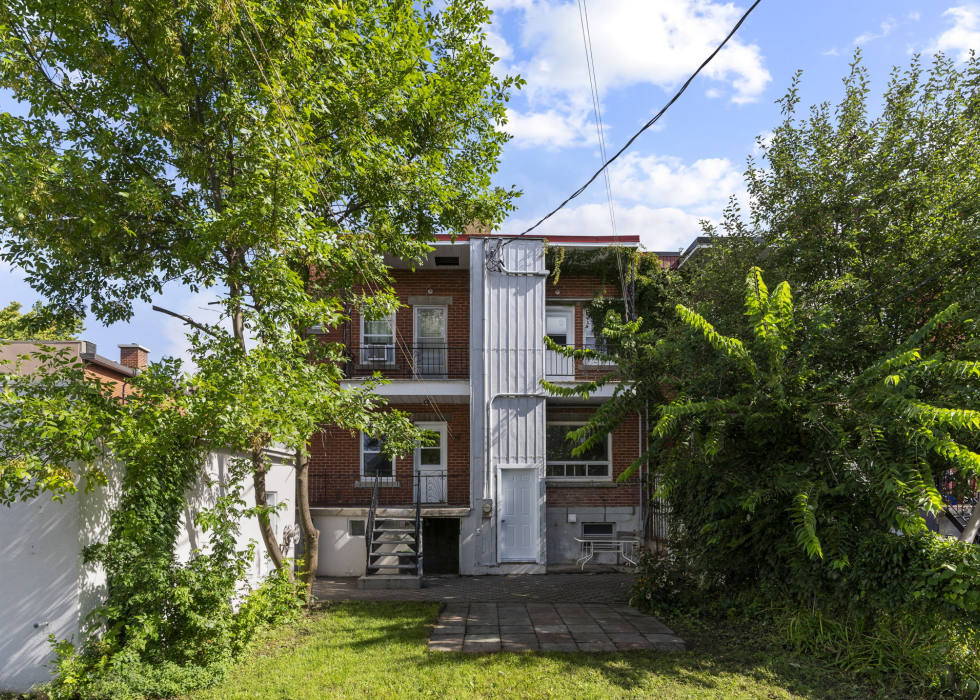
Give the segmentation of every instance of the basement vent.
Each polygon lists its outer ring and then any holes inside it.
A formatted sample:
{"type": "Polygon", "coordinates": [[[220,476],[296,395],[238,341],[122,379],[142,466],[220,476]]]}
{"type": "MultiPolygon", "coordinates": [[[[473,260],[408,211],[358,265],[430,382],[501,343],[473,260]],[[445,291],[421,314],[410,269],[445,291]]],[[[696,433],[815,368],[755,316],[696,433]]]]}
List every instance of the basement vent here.
{"type": "Polygon", "coordinates": [[[434,258],[436,266],[459,266],[460,257],[449,257],[437,256],[434,258]]]}

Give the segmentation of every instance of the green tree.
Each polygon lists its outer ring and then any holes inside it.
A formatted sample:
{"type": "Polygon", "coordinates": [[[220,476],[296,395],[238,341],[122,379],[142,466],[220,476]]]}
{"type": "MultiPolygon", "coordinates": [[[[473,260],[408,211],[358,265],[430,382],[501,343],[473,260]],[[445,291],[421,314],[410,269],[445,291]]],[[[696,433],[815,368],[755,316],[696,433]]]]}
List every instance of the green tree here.
{"type": "MultiPolygon", "coordinates": [[[[384,256],[418,260],[439,231],[460,234],[474,220],[492,226],[503,219],[515,194],[490,185],[504,141],[505,99],[518,79],[497,79],[483,30],[491,14],[478,0],[453,0],[434,10],[431,2],[387,1],[192,0],[176,3],[153,0],[69,4],[48,0],[16,0],[0,7],[0,86],[31,107],[28,117],[0,114],[0,257],[25,271],[28,282],[59,310],[109,323],[132,317],[136,301],[154,301],[168,283],[216,296],[214,318],[178,316],[188,325],[194,376],[174,379],[175,387],[212,402],[195,433],[207,447],[248,454],[264,545],[278,568],[287,566],[271,525],[265,496],[266,446],[282,443],[297,449],[298,504],[306,554],[304,580],[310,585],[315,574],[318,536],[307,506],[307,438],[325,422],[385,435],[391,451],[405,453],[423,438],[403,413],[382,411],[369,386],[341,391],[340,348],[322,342],[311,329],[335,326],[354,305],[370,313],[387,311],[395,304],[384,256]]],[[[66,445],[54,445],[45,457],[21,462],[54,473],[84,455],[66,445]]],[[[134,424],[148,441],[184,445],[172,434],[181,420],[134,424]]],[[[6,434],[20,459],[33,453],[26,430],[6,434]]],[[[30,471],[20,473],[7,493],[30,497],[30,471]]],[[[131,444],[137,437],[106,431],[105,449],[131,444]]],[[[22,404],[10,402],[14,428],[30,425],[22,404]]],[[[126,610],[108,611],[113,624],[127,625],[126,610]]],[[[65,420],[75,425],[75,406],[64,404],[65,420]]]]}
{"type": "Polygon", "coordinates": [[[40,341],[61,340],[75,340],[84,329],[81,319],[65,319],[53,317],[40,303],[36,303],[28,313],[21,313],[22,304],[16,302],[12,302],[0,310],[0,340],[36,340],[40,341]]]}
{"type": "Polygon", "coordinates": [[[895,68],[878,105],[872,100],[869,75],[857,53],[844,82],[844,97],[835,107],[826,101],[802,113],[799,94],[802,77],[799,73],[780,103],[785,120],[759,141],[761,163],[750,157],[746,179],[751,205],[748,215],[731,208],[718,228],[708,226],[706,232],[730,237],[717,240],[722,251],[692,276],[692,287],[707,313],[727,331],[737,332],[740,311],[733,302],[746,268],[764,258],[768,273],[793,285],[802,324],[817,317],[836,328],[837,345],[827,343],[824,361],[854,373],[907,337],[929,318],[954,302],[973,308],[978,300],[976,253],[980,226],[980,191],[978,143],[980,139],[980,62],[974,57],[962,65],[939,53],[927,67],[918,56],[904,69],[895,68]],[[731,253],[733,245],[746,252],[739,258],[731,253]]]}

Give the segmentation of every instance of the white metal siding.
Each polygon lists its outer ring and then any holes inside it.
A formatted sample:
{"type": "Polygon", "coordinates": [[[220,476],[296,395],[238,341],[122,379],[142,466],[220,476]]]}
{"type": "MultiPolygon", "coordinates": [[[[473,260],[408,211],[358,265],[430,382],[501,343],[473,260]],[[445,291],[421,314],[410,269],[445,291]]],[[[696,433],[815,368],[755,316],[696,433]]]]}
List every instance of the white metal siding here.
{"type": "MultiPolygon", "coordinates": [[[[488,398],[493,400],[490,410],[491,463],[495,465],[517,464],[538,465],[544,462],[545,403],[543,398],[500,396],[508,394],[544,394],[539,381],[544,378],[545,290],[546,277],[517,275],[488,271],[487,276],[487,354],[488,398]]],[[[506,270],[519,273],[543,272],[545,268],[543,240],[538,239],[513,240],[502,248],[502,262],[506,270]]]]}

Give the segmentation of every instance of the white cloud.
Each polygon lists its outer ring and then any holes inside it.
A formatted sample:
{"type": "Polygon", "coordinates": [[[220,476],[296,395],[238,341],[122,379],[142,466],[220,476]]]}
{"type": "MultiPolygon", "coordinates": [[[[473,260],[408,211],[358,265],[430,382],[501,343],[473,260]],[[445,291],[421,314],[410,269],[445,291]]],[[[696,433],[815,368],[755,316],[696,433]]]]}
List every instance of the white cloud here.
{"type": "Polygon", "coordinates": [[[744,189],[741,173],[730,160],[723,158],[700,159],[688,166],[679,158],[659,156],[645,157],[630,153],[613,165],[610,171],[612,186],[615,196],[656,205],[679,207],[723,203],[730,195],[739,193],[744,189]]]}
{"type": "MultiPolygon", "coordinates": [[[[654,208],[642,205],[630,207],[619,205],[615,208],[619,235],[639,235],[642,245],[648,250],[669,251],[687,247],[695,237],[701,234],[700,218],[705,218],[674,207],[654,208]]],[[[562,209],[533,233],[558,241],[561,235],[611,235],[611,228],[607,203],[589,204],[562,209]]],[[[510,219],[502,230],[506,233],[520,233],[536,220],[510,219]]]]}
{"type": "Polygon", "coordinates": [[[572,146],[584,146],[596,143],[596,134],[591,112],[580,109],[564,108],[523,114],[507,109],[508,123],[504,129],[514,137],[511,143],[521,148],[538,147],[554,149],[572,146]]]}
{"type": "Polygon", "coordinates": [[[948,54],[957,54],[959,60],[967,60],[971,49],[980,51],[980,6],[971,4],[951,8],[942,14],[949,18],[952,26],[940,35],[927,47],[926,52],[933,53],[941,51],[948,54]]]}
{"type": "Polygon", "coordinates": [[[856,45],[863,45],[875,40],[887,37],[899,24],[893,17],[890,16],[880,24],[880,32],[876,34],[872,32],[866,32],[855,38],[853,43],[856,45]]]}
{"type": "MultiPolygon", "coordinates": [[[[589,7],[589,26],[600,98],[607,92],[644,84],[656,86],[668,91],[677,87],[714,50],[742,14],[745,8],[709,0],[604,0],[589,7]]],[[[557,108],[572,121],[580,120],[582,108],[592,104],[579,13],[577,3],[557,0],[493,0],[491,7],[521,10],[520,44],[524,54],[507,65],[510,72],[520,74],[528,81],[522,92],[530,104],[526,116],[547,113],[557,101],[565,106],[557,108]]],[[[744,43],[737,35],[701,74],[715,84],[709,89],[718,94],[728,94],[732,103],[741,104],[757,100],[771,79],[758,46],[744,43]]],[[[552,145],[568,145],[567,130],[560,130],[552,145]]]]}
{"type": "Polygon", "coordinates": [[[907,16],[909,20],[914,21],[919,21],[921,17],[920,13],[916,11],[910,11],[907,16]]]}

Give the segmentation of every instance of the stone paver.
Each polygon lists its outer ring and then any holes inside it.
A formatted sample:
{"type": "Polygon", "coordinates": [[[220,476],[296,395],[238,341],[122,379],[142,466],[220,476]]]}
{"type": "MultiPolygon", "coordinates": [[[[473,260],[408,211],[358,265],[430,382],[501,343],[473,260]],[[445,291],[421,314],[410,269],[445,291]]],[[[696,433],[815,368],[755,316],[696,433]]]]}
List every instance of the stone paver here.
{"type": "Polygon", "coordinates": [[[628,601],[627,592],[635,580],[634,573],[603,573],[449,577],[425,577],[422,589],[393,589],[358,590],[356,578],[334,577],[318,577],[314,583],[313,594],[317,601],[365,600],[370,601],[440,601],[445,603],[482,601],[486,603],[536,604],[524,613],[543,617],[558,618],[567,604],[603,604],[628,601]]]}
{"type": "Polygon", "coordinates": [[[527,651],[608,652],[640,650],[653,651],[680,651],[688,649],[686,643],[658,620],[630,608],[624,603],[598,604],[501,604],[481,602],[466,604],[451,604],[444,610],[432,631],[429,643],[429,650],[472,653],[521,652],[527,651]]]}

